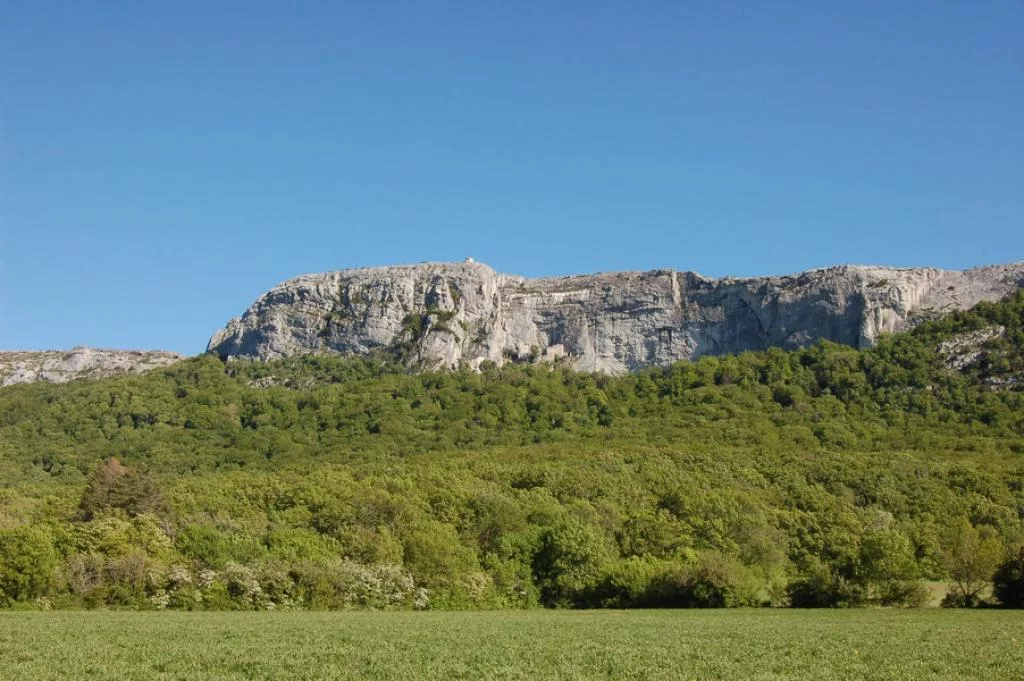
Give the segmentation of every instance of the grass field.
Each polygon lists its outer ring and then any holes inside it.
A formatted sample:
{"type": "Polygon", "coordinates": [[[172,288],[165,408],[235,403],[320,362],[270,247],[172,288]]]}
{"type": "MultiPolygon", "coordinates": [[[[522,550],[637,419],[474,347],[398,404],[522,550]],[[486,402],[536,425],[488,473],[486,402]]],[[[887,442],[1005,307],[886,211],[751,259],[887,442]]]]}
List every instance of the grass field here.
{"type": "Polygon", "coordinates": [[[1024,679],[1024,613],[1003,611],[893,610],[810,611],[774,610],[682,611],[561,611],[446,613],[245,613],[9,612],[0,614],[0,680],[17,681],[60,679],[194,679],[199,680],[288,679],[815,679],[958,679],[1024,679]]]}

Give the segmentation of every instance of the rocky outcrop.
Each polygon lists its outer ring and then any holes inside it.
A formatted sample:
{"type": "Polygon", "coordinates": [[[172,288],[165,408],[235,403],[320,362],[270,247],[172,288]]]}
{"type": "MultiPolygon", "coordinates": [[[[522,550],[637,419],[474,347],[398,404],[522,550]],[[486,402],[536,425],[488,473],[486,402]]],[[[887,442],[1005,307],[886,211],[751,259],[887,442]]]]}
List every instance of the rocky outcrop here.
{"type": "Polygon", "coordinates": [[[939,344],[937,351],[939,355],[948,368],[957,371],[963,371],[977,364],[984,357],[986,344],[1005,335],[1006,329],[1000,325],[995,325],[980,329],[961,333],[939,344]]]}
{"type": "Polygon", "coordinates": [[[168,365],[183,359],[183,355],[171,352],[149,351],[102,350],[83,347],[77,347],[69,351],[0,351],[0,386],[41,381],[60,383],[82,378],[103,378],[142,372],[168,365]]]}
{"type": "Polygon", "coordinates": [[[788,276],[710,279],[691,272],[662,270],[534,279],[499,273],[485,265],[469,261],[358,269],[301,276],[274,287],[209,340],[209,349],[225,358],[269,359],[313,352],[354,356],[382,350],[399,357],[409,365],[434,368],[479,367],[483,361],[564,361],[576,369],[617,373],[696,357],[777,347],[796,348],[823,338],[858,347],[870,346],[880,334],[903,330],[921,318],[1001,298],[1024,284],[1024,263],[956,271],[855,266],[831,267],[788,276]]]}

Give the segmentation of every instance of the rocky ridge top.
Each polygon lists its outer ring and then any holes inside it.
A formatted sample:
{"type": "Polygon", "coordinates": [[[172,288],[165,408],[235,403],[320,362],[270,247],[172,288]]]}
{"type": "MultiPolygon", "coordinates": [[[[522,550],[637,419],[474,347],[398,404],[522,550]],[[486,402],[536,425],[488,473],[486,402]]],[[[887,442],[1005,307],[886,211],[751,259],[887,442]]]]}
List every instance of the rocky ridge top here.
{"type": "Polygon", "coordinates": [[[904,330],[922,318],[999,299],[1024,284],[1024,262],[959,271],[863,266],[839,266],[783,276],[712,279],[687,271],[659,270],[531,279],[497,272],[486,265],[469,261],[353,269],[298,277],[271,288],[245,312],[212,337],[207,348],[224,358],[271,359],[301,354],[361,355],[381,351],[395,355],[411,367],[439,368],[478,367],[484,362],[561,361],[579,370],[619,373],[711,354],[726,354],[772,347],[797,348],[825,339],[858,347],[871,346],[880,334],[904,330]]]}
{"type": "Polygon", "coordinates": [[[185,358],[174,352],[109,350],[77,347],[67,351],[0,351],[0,386],[41,381],[61,383],[82,378],[104,378],[133,373],[140,373],[171,364],[185,358]]]}

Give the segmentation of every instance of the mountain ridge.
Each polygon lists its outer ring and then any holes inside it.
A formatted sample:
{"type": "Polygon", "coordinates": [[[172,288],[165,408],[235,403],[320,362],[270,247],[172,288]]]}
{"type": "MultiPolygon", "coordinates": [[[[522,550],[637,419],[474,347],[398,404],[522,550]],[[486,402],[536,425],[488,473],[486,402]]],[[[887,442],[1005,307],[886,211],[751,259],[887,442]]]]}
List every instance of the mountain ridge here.
{"type": "Polygon", "coordinates": [[[479,369],[483,363],[559,361],[581,370],[617,374],[649,366],[664,366],[680,360],[775,347],[797,348],[825,339],[863,348],[872,345],[880,334],[903,330],[928,317],[1002,298],[1024,284],[1024,262],[957,270],[840,265],[786,275],[711,278],[695,272],[668,269],[531,278],[499,272],[469,259],[461,263],[433,263],[359,268],[298,276],[272,287],[240,316],[212,336],[207,348],[224,359],[241,358],[264,360],[303,354],[364,355],[381,351],[399,357],[408,368],[479,369]]]}
{"type": "Polygon", "coordinates": [[[11,351],[0,351],[0,387],[23,383],[42,382],[59,383],[86,378],[106,378],[142,372],[172,364],[185,358],[185,355],[168,351],[103,349],[77,346],[69,350],[11,351]]]}

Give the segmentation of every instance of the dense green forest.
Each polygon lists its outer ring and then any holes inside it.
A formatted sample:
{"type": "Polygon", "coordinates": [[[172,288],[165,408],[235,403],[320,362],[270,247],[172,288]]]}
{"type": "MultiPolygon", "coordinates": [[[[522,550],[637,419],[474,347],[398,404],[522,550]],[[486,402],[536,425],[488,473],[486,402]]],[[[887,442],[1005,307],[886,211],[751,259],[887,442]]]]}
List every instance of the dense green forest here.
{"type": "Polygon", "coordinates": [[[948,604],[1021,603],[1024,566],[1024,290],[1009,299],[927,322],[864,351],[825,342],[806,349],[711,357],[620,377],[579,373],[554,364],[515,364],[469,372],[408,374],[387,358],[301,357],[267,363],[223,362],[209,354],[140,376],[56,385],[40,383],[0,389],[0,602],[17,607],[331,608],[618,607],[770,605],[829,606],[921,603],[924,580],[949,582],[948,604]]]}

